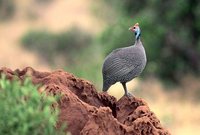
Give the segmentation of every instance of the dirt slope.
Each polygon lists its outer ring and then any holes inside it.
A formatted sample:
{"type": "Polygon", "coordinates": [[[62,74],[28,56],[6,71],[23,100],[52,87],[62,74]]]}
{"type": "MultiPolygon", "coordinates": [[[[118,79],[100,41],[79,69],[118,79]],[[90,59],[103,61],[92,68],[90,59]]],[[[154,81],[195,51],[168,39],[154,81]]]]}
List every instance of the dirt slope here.
{"type": "Polygon", "coordinates": [[[18,70],[13,71],[7,68],[1,68],[0,73],[6,73],[7,77],[11,79],[15,76],[22,80],[27,76],[27,75],[31,77],[34,84],[40,83],[45,85],[46,91],[55,93],[62,93],[63,95],[62,99],[59,102],[59,106],[61,110],[58,123],[58,127],[62,122],[67,122],[68,126],[68,130],[74,135],[138,135],[171,135],[168,131],[162,127],[159,120],[158,120],[153,112],[151,112],[147,104],[143,99],[137,98],[131,98],[123,97],[118,101],[113,97],[105,93],[98,93],[93,85],[89,82],[85,80],[80,79],[69,73],[59,70],[52,72],[42,72],[36,71],[29,67],[22,70],[16,69],[18,70]]]}

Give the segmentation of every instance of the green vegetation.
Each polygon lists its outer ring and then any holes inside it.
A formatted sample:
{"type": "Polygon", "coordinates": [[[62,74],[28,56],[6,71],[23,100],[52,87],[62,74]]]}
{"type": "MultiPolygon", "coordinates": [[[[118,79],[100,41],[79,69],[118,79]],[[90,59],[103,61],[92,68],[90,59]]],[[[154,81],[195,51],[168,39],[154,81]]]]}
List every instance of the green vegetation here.
{"type": "MultiPolygon", "coordinates": [[[[16,15],[19,7],[17,6],[18,5],[15,3],[19,1],[11,0],[0,0],[0,21],[3,21],[11,19],[16,15]]],[[[30,0],[32,4],[32,6],[37,7],[35,6],[47,5],[53,1],[54,0],[30,0]]],[[[31,8],[27,9],[26,10],[26,14],[25,12],[26,17],[30,19],[33,19],[37,18],[38,15],[37,12],[34,11],[34,9],[29,9],[31,8]]],[[[20,8],[24,8],[25,7],[21,6],[20,8]]],[[[21,4],[23,5],[25,3],[21,4]]]]}
{"type": "Polygon", "coordinates": [[[0,120],[0,134],[3,135],[30,135],[28,134],[37,135],[48,135],[65,134],[63,130],[62,129],[64,128],[56,129],[56,124],[58,117],[59,110],[55,105],[52,109],[52,104],[56,103],[56,98],[50,95],[42,94],[37,91],[37,87],[33,85],[29,79],[26,79],[22,84],[21,82],[16,80],[12,81],[7,80],[3,74],[0,80],[0,120]]]}
{"type": "Polygon", "coordinates": [[[56,34],[48,31],[30,31],[22,37],[22,43],[25,47],[38,53],[45,62],[54,67],[64,68],[80,77],[83,77],[92,81],[99,87],[102,83],[101,76],[101,68],[104,57],[114,49],[127,46],[134,44],[134,34],[127,29],[138,21],[142,29],[142,40],[146,50],[148,61],[146,69],[144,70],[143,77],[151,75],[158,77],[166,82],[175,82],[177,85],[179,81],[186,74],[193,74],[198,75],[200,72],[200,22],[200,2],[196,0],[189,1],[179,0],[160,1],[156,0],[145,1],[145,0],[140,1],[124,0],[126,1],[116,0],[105,0],[98,3],[102,6],[93,10],[96,14],[108,24],[108,27],[96,38],[90,33],[76,28],[56,34]]]}
{"type": "Polygon", "coordinates": [[[93,42],[94,39],[91,34],[78,28],[74,27],[68,31],[66,31],[59,33],[58,34],[47,31],[30,31],[23,36],[21,40],[24,47],[32,51],[35,51],[42,59],[43,57],[44,62],[55,68],[60,67],[58,68],[62,67],[68,71],[73,73],[78,76],[81,77],[85,78],[91,81],[93,81],[93,83],[99,87],[101,87],[101,73],[100,75],[101,69],[101,63],[98,62],[102,59],[101,50],[101,46],[97,45],[98,44],[93,42]],[[96,73],[99,72],[99,74],[96,73]]]}
{"type": "Polygon", "coordinates": [[[27,48],[38,53],[48,64],[53,65],[57,64],[57,60],[58,62],[60,58],[63,64],[64,63],[63,65],[67,65],[67,63],[72,63],[76,62],[77,55],[83,50],[90,45],[92,40],[91,35],[77,28],[72,28],[71,30],[59,33],[58,34],[47,31],[30,31],[23,36],[22,39],[22,44],[27,48]]]}
{"type": "Polygon", "coordinates": [[[14,15],[16,7],[15,8],[15,4],[14,0],[0,0],[0,20],[8,19],[12,17],[14,15]]]}
{"type": "Polygon", "coordinates": [[[170,0],[166,1],[162,0],[161,1],[155,0],[146,1],[144,0],[140,1],[124,0],[126,1],[116,0],[109,0],[104,2],[110,6],[110,5],[114,6],[114,10],[116,10],[118,14],[117,18],[118,22],[111,22],[110,27],[106,29],[102,35],[101,42],[104,46],[103,49],[109,46],[108,50],[105,49],[106,54],[112,50],[118,47],[122,47],[130,45],[134,40],[134,35],[128,32],[128,28],[135,23],[138,22],[140,23],[142,30],[142,40],[145,46],[148,59],[148,64],[145,70],[145,75],[153,74],[159,77],[164,80],[173,81],[177,82],[187,73],[192,73],[196,74],[200,73],[200,30],[200,1],[194,0],[189,1],[179,0],[170,0]]]}

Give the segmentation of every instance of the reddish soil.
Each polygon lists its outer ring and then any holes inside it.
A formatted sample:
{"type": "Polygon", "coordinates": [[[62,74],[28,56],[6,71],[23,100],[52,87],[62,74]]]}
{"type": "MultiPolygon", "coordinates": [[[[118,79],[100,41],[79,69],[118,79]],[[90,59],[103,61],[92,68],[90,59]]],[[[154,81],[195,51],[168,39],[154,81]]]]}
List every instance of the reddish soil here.
{"type": "Polygon", "coordinates": [[[151,112],[147,104],[143,99],[134,97],[130,98],[124,97],[117,101],[116,98],[105,93],[98,93],[94,86],[89,82],[85,80],[77,78],[73,75],[62,70],[58,70],[53,72],[40,72],[35,70],[30,67],[28,67],[22,70],[16,69],[18,70],[13,71],[7,68],[1,68],[0,73],[5,73],[9,79],[16,77],[22,80],[27,76],[30,76],[34,84],[43,84],[46,89],[45,90],[49,92],[53,92],[55,94],[60,93],[64,94],[58,103],[61,110],[59,117],[58,126],[63,122],[67,122],[68,126],[68,131],[73,135],[171,135],[165,128],[163,128],[158,119],[153,112],[151,112]]]}

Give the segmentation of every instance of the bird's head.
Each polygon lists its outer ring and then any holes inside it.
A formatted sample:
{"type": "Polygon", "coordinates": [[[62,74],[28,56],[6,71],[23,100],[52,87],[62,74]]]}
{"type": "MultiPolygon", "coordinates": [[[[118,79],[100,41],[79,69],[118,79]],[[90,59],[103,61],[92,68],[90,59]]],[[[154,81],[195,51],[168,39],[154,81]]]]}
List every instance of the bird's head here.
{"type": "Polygon", "coordinates": [[[140,31],[139,23],[136,23],[135,25],[129,28],[129,30],[135,33],[136,39],[139,39],[141,34],[141,29],[140,31]]]}

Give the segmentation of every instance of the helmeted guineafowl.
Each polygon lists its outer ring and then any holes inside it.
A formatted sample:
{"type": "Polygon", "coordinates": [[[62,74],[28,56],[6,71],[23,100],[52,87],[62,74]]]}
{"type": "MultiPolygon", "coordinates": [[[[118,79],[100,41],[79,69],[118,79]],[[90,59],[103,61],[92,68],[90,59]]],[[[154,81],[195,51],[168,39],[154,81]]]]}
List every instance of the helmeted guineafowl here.
{"type": "Polygon", "coordinates": [[[107,91],[111,85],[115,84],[117,82],[121,82],[121,83],[123,86],[125,93],[126,97],[127,96],[129,95],[127,91],[126,85],[126,81],[127,82],[140,75],[141,73],[144,69],[147,61],[146,56],[145,50],[142,43],[140,39],[141,31],[139,27],[139,23],[136,23],[136,24],[128,29],[133,32],[134,32],[135,36],[135,44],[128,47],[120,48],[117,49],[112,51],[105,59],[102,70],[103,78],[103,91],[107,91]]]}

